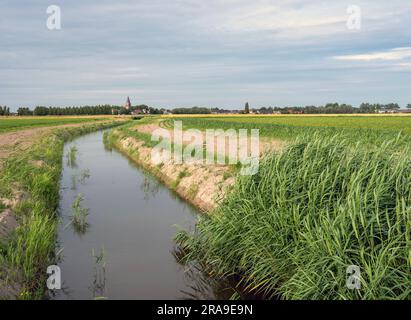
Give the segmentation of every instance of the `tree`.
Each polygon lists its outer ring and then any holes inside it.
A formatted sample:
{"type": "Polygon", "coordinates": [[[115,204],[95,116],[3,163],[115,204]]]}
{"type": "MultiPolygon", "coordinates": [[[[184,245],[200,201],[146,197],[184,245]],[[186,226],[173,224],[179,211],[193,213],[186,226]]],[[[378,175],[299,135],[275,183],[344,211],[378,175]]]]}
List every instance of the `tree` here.
{"type": "Polygon", "coordinates": [[[195,107],[197,106],[190,108],[176,108],[172,110],[172,113],[175,114],[211,114],[211,110],[209,108],[199,107],[195,107]]]}
{"type": "Polygon", "coordinates": [[[6,106],[2,107],[0,105],[0,116],[8,116],[10,115],[10,111],[9,107],[6,106]]]}
{"type": "Polygon", "coordinates": [[[374,113],[379,110],[383,110],[385,106],[373,104],[367,103],[362,103],[359,108],[359,113],[367,114],[370,113],[374,113]]]}
{"type": "Polygon", "coordinates": [[[20,107],[19,109],[18,107],[17,114],[20,116],[28,116],[33,115],[33,110],[32,112],[29,108],[25,107],[20,107]]]}
{"type": "Polygon", "coordinates": [[[406,107],[406,108],[411,109],[411,104],[408,104],[406,107]]]}
{"type": "Polygon", "coordinates": [[[34,110],[34,115],[38,116],[42,116],[49,115],[49,108],[42,106],[36,106],[34,110]]]}
{"type": "Polygon", "coordinates": [[[388,110],[396,110],[400,109],[400,106],[396,103],[392,103],[388,104],[384,107],[388,110]]]}
{"type": "Polygon", "coordinates": [[[251,113],[250,112],[250,109],[248,101],[247,103],[246,101],[244,113],[247,114],[251,113]]]}

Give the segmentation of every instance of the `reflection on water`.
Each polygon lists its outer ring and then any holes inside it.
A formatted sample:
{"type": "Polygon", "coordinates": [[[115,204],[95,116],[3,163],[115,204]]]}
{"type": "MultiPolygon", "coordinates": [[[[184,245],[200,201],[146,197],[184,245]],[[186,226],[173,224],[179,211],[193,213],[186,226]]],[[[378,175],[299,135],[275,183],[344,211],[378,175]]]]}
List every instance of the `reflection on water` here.
{"type": "Polygon", "coordinates": [[[73,145],[69,147],[67,153],[67,166],[72,168],[76,168],[77,166],[77,161],[76,163],[77,157],[77,153],[78,151],[76,146],[74,145],[73,145]]]}
{"type": "Polygon", "coordinates": [[[144,194],[144,200],[148,200],[155,197],[158,193],[160,189],[161,183],[153,177],[149,176],[145,176],[144,179],[143,183],[142,183],[140,188],[141,190],[144,194]]]}
{"type": "Polygon", "coordinates": [[[183,201],[153,178],[135,166],[125,157],[103,143],[103,133],[99,132],[79,138],[75,142],[75,149],[71,148],[72,144],[65,146],[65,155],[76,149],[74,158],[70,159],[70,163],[64,163],[61,185],[60,213],[62,221],[59,233],[59,250],[61,250],[61,259],[58,263],[61,269],[62,281],[64,290],[50,293],[50,299],[216,299],[229,298],[235,291],[226,289],[226,284],[222,281],[217,281],[195,266],[186,267],[180,264],[173,239],[179,229],[189,230],[194,228],[196,220],[196,213],[192,207],[183,201]],[[88,208],[87,228],[77,228],[71,221],[73,213],[72,205],[79,193],[83,195],[80,208],[88,208]],[[73,189],[73,175],[77,183],[73,189]]]}
{"type": "Polygon", "coordinates": [[[86,222],[86,223],[81,224],[77,222],[73,221],[68,225],[72,228],[74,234],[80,237],[84,236],[86,234],[90,227],[90,224],[86,222]]]}
{"type": "Polygon", "coordinates": [[[84,185],[86,182],[89,177],[90,179],[90,171],[89,169],[85,169],[78,174],[74,174],[71,176],[72,184],[71,188],[72,190],[76,190],[77,188],[77,184],[79,183],[84,185]]]}
{"type": "Polygon", "coordinates": [[[94,261],[94,274],[93,281],[92,285],[90,289],[92,293],[92,297],[99,300],[106,299],[106,260],[105,262],[106,254],[104,247],[100,254],[96,255],[93,248],[92,254],[94,261]]]}
{"type": "Polygon", "coordinates": [[[173,252],[174,257],[176,262],[180,264],[184,271],[185,282],[186,282],[189,290],[182,290],[181,293],[182,294],[181,299],[188,300],[227,300],[233,297],[237,294],[236,290],[224,279],[216,279],[208,272],[206,267],[202,266],[198,263],[185,263],[184,258],[185,252],[180,247],[176,246],[173,252]]]}

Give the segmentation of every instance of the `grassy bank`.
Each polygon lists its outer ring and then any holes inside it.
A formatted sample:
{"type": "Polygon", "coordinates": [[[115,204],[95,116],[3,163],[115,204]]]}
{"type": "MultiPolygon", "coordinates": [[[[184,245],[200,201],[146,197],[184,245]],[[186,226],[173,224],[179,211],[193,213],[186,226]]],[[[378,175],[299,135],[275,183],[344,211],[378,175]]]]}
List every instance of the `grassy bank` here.
{"type": "Polygon", "coordinates": [[[212,215],[202,217],[194,234],[180,233],[176,239],[183,251],[187,252],[186,261],[196,261],[208,267],[210,272],[221,277],[242,276],[240,284],[252,292],[264,294],[268,299],[280,294],[284,299],[411,299],[411,164],[409,148],[392,154],[392,145],[398,141],[386,141],[377,149],[367,149],[337,136],[331,139],[313,135],[290,144],[283,153],[266,155],[256,176],[238,178],[234,189],[212,215]],[[351,290],[346,287],[346,270],[351,264],[361,268],[361,290],[351,290]]]}
{"type": "Polygon", "coordinates": [[[26,152],[15,155],[6,161],[0,179],[0,193],[2,198],[15,199],[16,194],[20,194],[17,205],[13,209],[20,226],[14,233],[10,241],[0,246],[0,279],[12,283],[18,283],[20,294],[19,299],[40,299],[44,297],[47,274],[46,269],[48,265],[53,264],[55,257],[54,251],[56,239],[56,233],[58,222],[57,208],[59,199],[59,183],[62,165],[64,143],[80,135],[101,129],[111,127],[119,124],[119,122],[91,123],[80,127],[59,129],[34,145],[26,152]]]}
{"type": "MultiPolygon", "coordinates": [[[[200,211],[207,212],[215,208],[223,196],[231,187],[234,182],[234,176],[236,168],[232,166],[222,165],[217,166],[202,164],[177,164],[166,161],[166,163],[158,164],[153,163],[151,157],[152,148],[158,144],[158,142],[153,142],[150,135],[136,130],[135,124],[131,123],[120,127],[105,134],[104,141],[108,147],[114,147],[118,150],[158,179],[172,190],[181,198],[192,204],[200,211]]],[[[141,120],[141,125],[150,120],[141,120]]],[[[175,147],[174,143],[170,143],[171,148],[175,147]]]]}

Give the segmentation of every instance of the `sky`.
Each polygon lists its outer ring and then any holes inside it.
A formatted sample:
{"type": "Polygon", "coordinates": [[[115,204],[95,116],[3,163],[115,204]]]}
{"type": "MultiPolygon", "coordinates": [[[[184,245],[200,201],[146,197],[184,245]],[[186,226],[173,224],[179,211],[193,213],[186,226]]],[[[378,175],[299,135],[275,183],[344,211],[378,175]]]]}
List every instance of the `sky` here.
{"type": "Polygon", "coordinates": [[[196,106],[218,107],[232,109],[242,108],[247,100],[251,107],[320,105],[330,102],[348,103],[356,106],[363,102],[378,103],[398,102],[402,107],[411,102],[411,2],[404,0],[352,0],[348,1],[298,0],[111,0],[65,0],[34,1],[20,0],[0,0],[0,105],[7,105],[13,110],[22,106],[33,107],[37,105],[65,106],[107,104],[122,105],[129,95],[132,103],[166,108],[196,106]],[[61,30],[47,29],[47,7],[57,4],[61,10],[61,30]],[[354,29],[346,27],[351,14],[347,10],[351,4],[361,9],[361,27],[354,29]]]}

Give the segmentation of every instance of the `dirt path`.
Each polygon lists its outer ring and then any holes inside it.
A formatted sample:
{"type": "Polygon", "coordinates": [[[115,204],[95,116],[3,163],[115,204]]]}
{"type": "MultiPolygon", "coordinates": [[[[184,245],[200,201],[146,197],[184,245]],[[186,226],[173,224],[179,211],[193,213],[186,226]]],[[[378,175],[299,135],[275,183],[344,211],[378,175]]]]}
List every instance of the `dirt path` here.
{"type": "Polygon", "coordinates": [[[144,142],[132,137],[122,136],[116,144],[118,149],[130,157],[135,162],[144,168],[187,201],[192,204],[202,212],[209,213],[214,210],[225,196],[227,192],[234,184],[235,178],[229,167],[224,165],[208,165],[196,163],[188,164],[175,164],[172,160],[164,162],[160,167],[153,164],[151,156],[152,148],[145,146],[144,142]]]}
{"type": "MultiPolygon", "coordinates": [[[[260,137],[259,142],[259,151],[260,155],[269,151],[279,151],[283,149],[285,145],[285,141],[277,139],[271,139],[263,137],[260,137]]],[[[135,128],[138,132],[147,134],[151,134],[157,129],[162,129],[168,131],[172,141],[174,138],[174,131],[171,129],[167,129],[161,126],[161,123],[156,122],[158,123],[154,123],[142,125],[137,125],[135,128]]],[[[230,153],[229,147],[228,138],[224,138],[226,139],[225,144],[225,150],[217,150],[217,153],[223,153],[228,156],[230,153]]],[[[202,141],[206,141],[206,133],[202,130],[202,141]]],[[[190,144],[194,139],[191,141],[183,141],[183,144],[186,145],[190,144]]],[[[217,138],[215,138],[214,144],[217,145],[217,138]]],[[[249,145],[248,146],[248,150],[250,150],[250,141],[248,141],[249,145]]],[[[236,151],[238,152],[239,146],[236,151]]]]}
{"type": "MultiPolygon", "coordinates": [[[[166,161],[159,166],[154,165],[152,161],[152,148],[136,138],[121,134],[121,132],[117,132],[119,137],[116,144],[119,149],[126,154],[137,163],[156,176],[178,194],[196,207],[202,212],[211,213],[225,197],[227,193],[233,186],[235,182],[235,175],[228,165],[218,164],[206,164],[202,161],[191,163],[174,164],[170,154],[170,160],[166,161]]],[[[157,122],[146,124],[138,124],[130,129],[141,133],[152,135],[155,130],[160,129],[167,130],[169,134],[170,139],[174,140],[174,130],[162,127],[161,122],[157,122]]],[[[279,151],[283,149],[286,143],[280,140],[270,139],[263,137],[259,139],[259,149],[260,155],[271,150],[275,151],[279,151]]],[[[229,150],[228,138],[227,138],[221,150],[217,147],[216,154],[230,156],[239,151],[239,145],[236,150],[229,150]]],[[[196,144],[203,147],[206,136],[206,132],[201,132],[202,138],[201,144],[196,144]]],[[[194,144],[194,138],[190,141],[183,141],[183,145],[194,144]]],[[[217,146],[217,139],[213,142],[217,146]]],[[[250,141],[247,149],[250,150],[250,141]]]]}

